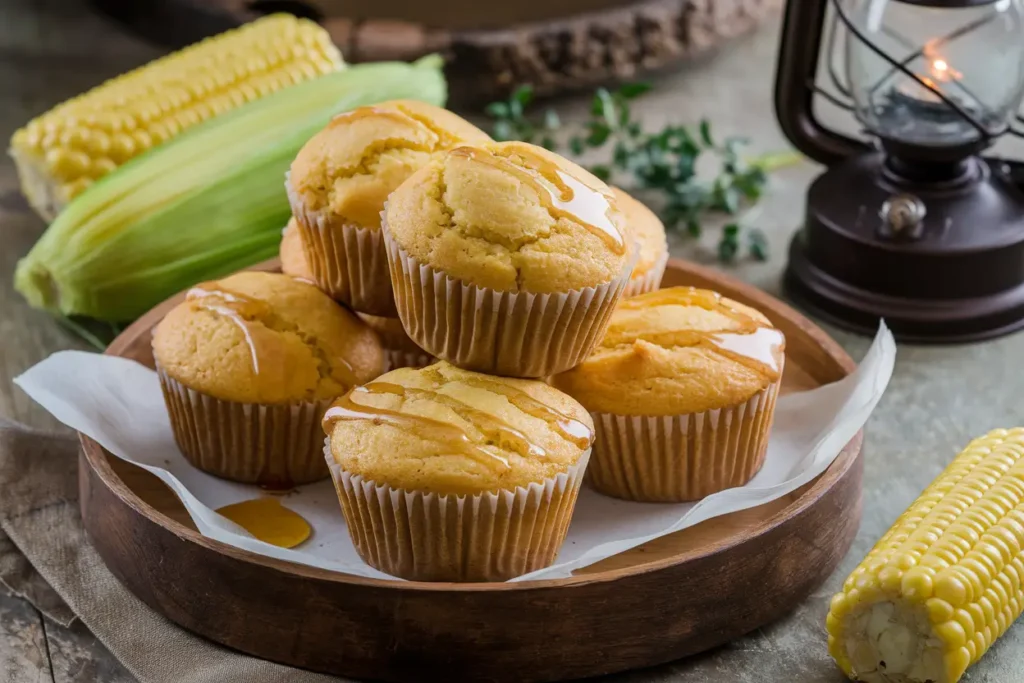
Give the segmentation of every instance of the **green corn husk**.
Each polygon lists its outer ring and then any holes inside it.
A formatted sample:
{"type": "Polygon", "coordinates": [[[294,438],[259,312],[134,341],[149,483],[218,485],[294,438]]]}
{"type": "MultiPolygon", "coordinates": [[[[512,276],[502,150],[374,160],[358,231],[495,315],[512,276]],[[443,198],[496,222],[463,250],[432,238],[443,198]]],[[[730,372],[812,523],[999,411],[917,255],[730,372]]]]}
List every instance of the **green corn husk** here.
{"type": "Polygon", "coordinates": [[[355,107],[393,99],[415,99],[442,106],[447,96],[440,57],[432,56],[411,64],[389,62],[360,65],[285,89],[210,120],[122,166],[89,188],[63,211],[16,268],[15,286],[33,306],[64,315],[77,315],[115,322],[132,320],[166,298],[198,282],[219,277],[274,256],[290,212],[284,188],[284,174],[303,144],[335,115],[355,107]]]}

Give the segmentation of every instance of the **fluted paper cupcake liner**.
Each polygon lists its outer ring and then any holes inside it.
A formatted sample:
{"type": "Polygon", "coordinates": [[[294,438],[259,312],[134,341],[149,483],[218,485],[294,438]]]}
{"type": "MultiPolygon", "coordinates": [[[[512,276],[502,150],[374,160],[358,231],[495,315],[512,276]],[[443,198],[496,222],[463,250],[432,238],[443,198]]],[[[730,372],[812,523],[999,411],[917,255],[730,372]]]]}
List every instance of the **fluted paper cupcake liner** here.
{"type": "Polygon", "coordinates": [[[421,351],[417,352],[389,349],[385,349],[385,372],[401,368],[420,368],[425,367],[437,362],[437,359],[421,351]]]}
{"type": "Polygon", "coordinates": [[[594,456],[588,471],[588,481],[593,488],[603,494],[623,499],[650,502],[681,502],[698,500],[718,491],[744,485],[758,472],[764,462],[779,386],[776,382],[744,403],[733,407],[675,416],[628,416],[594,412],[595,432],[594,456]]]}
{"type": "Polygon", "coordinates": [[[536,294],[524,292],[505,292],[466,283],[418,261],[398,245],[384,225],[384,234],[398,314],[410,338],[428,353],[462,368],[500,376],[533,378],[544,377],[566,370],[582,362],[600,340],[631,273],[631,262],[619,277],[603,285],[562,293],[536,294]]]}
{"type": "Polygon", "coordinates": [[[327,400],[297,404],[265,405],[225,401],[191,389],[171,377],[158,366],[158,372],[175,440],[186,459],[198,469],[224,479],[281,489],[325,479],[329,473],[323,460],[322,444],[323,440],[322,417],[332,401],[327,400]]]}
{"type": "Polygon", "coordinates": [[[326,217],[306,210],[304,204],[285,181],[289,199],[313,278],[317,286],[335,299],[344,303],[356,311],[382,316],[394,317],[396,313],[385,246],[380,230],[348,224],[330,223],[326,217]]]}
{"type": "Polygon", "coordinates": [[[464,496],[443,495],[398,489],[346,472],[333,458],[328,444],[324,450],[352,541],[363,560],[376,569],[408,580],[470,582],[503,581],[549,566],[553,563],[565,538],[590,453],[586,452],[575,465],[553,478],[511,491],[464,496]]]}
{"type": "Polygon", "coordinates": [[[622,296],[626,298],[643,294],[659,289],[667,264],[669,257],[668,251],[655,263],[653,267],[640,277],[633,278],[627,283],[622,296]]]}

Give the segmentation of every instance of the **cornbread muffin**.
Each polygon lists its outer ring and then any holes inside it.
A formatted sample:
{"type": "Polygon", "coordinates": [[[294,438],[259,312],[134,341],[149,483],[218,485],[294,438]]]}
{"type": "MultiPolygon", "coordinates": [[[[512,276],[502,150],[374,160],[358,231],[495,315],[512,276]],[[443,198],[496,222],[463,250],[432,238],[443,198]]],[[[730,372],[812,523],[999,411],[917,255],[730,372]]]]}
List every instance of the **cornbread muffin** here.
{"type": "Polygon", "coordinates": [[[365,324],[377,333],[385,351],[385,371],[406,367],[416,368],[428,366],[437,361],[426,353],[411,340],[405,331],[400,319],[375,316],[367,314],[358,314],[365,324]]]}
{"type": "Polygon", "coordinates": [[[635,266],[623,296],[628,297],[658,289],[669,257],[665,227],[659,218],[648,207],[619,188],[612,188],[616,200],[625,217],[625,224],[638,249],[638,253],[635,266]]]}
{"type": "Polygon", "coordinates": [[[636,254],[622,214],[609,187],[575,164],[541,148],[520,142],[458,147],[432,161],[410,177],[390,197],[385,212],[385,235],[399,315],[410,337],[429,353],[466,368],[508,376],[539,377],[566,369],[583,359],[597,340],[628,279],[636,254]]]}
{"type": "Polygon", "coordinates": [[[153,351],[177,443],[186,457],[200,469],[224,478],[284,488],[322,478],[328,474],[320,455],[319,422],[329,402],[352,387],[380,375],[384,353],[376,334],[357,318],[314,287],[282,274],[243,272],[216,282],[201,284],[189,291],[185,301],[170,311],[155,329],[153,351]]]}
{"type": "Polygon", "coordinates": [[[541,382],[486,376],[441,362],[424,369],[397,369],[343,396],[328,410],[323,423],[329,441],[326,454],[353,542],[366,563],[401,578],[437,581],[499,581],[551,565],[564,538],[593,441],[592,422],[585,409],[563,393],[541,382]]]}
{"type": "Polygon", "coordinates": [[[582,364],[552,378],[552,384],[580,401],[593,415],[598,435],[590,475],[597,490],[616,497],[649,501],[682,501],[699,499],[722,489],[744,485],[762,466],[784,363],[785,337],[758,311],[710,291],[677,286],[626,299],[619,303],[601,343],[582,364]]]}
{"type": "Polygon", "coordinates": [[[282,233],[282,239],[279,250],[279,255],[282,271],[285,275],[302,280],[313,282],[312,272],[305,254],[301,236],[296,225],[295,219],[291,218],[282,233]]]}
{"type": "Polygon", "coordinates": [[[482,143],[491,139],[476,127],[444,109],[416,101],[397,100],[355,109],[335,117],[325,128],[306,143],[292,163],[286,186],[316,283],[330,295],[359,311],[379,315],[395,315],[385,251],[380,238],[381,212],[390,193],[437,153],[464,143],[482,143]]]}

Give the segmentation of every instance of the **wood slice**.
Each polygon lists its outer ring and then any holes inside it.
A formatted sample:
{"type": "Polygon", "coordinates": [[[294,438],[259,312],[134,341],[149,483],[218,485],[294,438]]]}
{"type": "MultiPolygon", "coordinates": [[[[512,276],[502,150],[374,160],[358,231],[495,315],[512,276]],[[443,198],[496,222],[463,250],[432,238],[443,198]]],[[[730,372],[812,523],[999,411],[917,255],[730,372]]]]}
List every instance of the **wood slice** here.
{"type": "MultiPolygon", "coordinates": [[[[391,681],[432,681],[441,670],[446,680],[521,682],[575,679],[663,663],[711,648],[771,622],[791,611],[834,570],[851,545],[861,517],[862,462],[860,432],[820,477],[782,500],[708,521],[580,570],[571,578],[519,583],[460,584],[380,581],[288,563],[241,550],[199,535],[176,496],[155,477],[106,453],[97,443],[83,436],[80,463],[81,511],[89,536],[109,568],[142,601],[183,627],[224,645],[266,659],[337,675],[391,681]]],[[[787,337],[783,392],[802,391],[841,379],[856,367],[848,355],[819,328],[776,298],[711,269],[673,259],[666,273],[664,286],[685,284],[713,289],[762,310],[787,337]]],[[[151,330],[181,295],[152,310],[123,333],[106,352],[152,365],[151,330]]]]}
{"type": "Polygon", "coordinates": [[[454,97],[461,102],[478,102],[498,98],[520,83],[531,83],[539,94],[546,95],[631,78],[692,59],[752,29],[780,8],[783,0],[522,0],[502,3],[473,0],[195,0],[93,0],[96,5],[149,38],[172,47],[179,47],[268,13],[283,11],[317,20],[327,28],[348,61],[409,60],[434,52],[443,52],[449,63],[447,71],[454,97]]]}

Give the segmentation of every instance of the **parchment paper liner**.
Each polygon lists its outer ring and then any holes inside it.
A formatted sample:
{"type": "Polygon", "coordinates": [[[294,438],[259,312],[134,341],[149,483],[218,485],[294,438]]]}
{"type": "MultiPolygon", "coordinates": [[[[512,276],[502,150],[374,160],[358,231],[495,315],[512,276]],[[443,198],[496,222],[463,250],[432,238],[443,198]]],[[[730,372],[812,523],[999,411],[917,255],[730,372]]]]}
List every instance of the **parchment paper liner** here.
{"type": "Polygon", "coordinates": [[[385,246],[380,230],[330,220],[330,216],[307,210],[300,197],[292,191],[289,181],[286,177],[286,189],[312,275],[317,286],[333,298],[346,304],[354,310],[380,316],[393,317],[397,315],[391,289],[391,282],[385,246]]]}
{"type": "Polygon", "coordinates": [[[324,479],[329,473],[323,461],[321,420],[332,400],[294,404],[253,404],[225,401],[191,389],[171,377],[156,366],[175,439],[182,453],[189,462],[200,470],[224,479],[285,490],[294,486],[324,479]]]}
{"type": "Polygon", "coordinates": [[[656,263],[642,276],[630,279],[626,285],[622,297],[626,298],[650,292],[659,289],[666,268],[669,257],[667,250],[656,263]]]}
{"type": "Polygon", "coordinates": [[[469,582],[502,581],[552,565],[565,538],[590,454],[589,449],[575,465],[553,478],[509,491],[468,496],[441,495],[393,488],[346,472],[332,457],[328,438],[324,452],[352,541],[362,559],[373,568],[408,580],[469,582]]]}
{"type": "Polygon", "coordinates": [[[588,482],[598,492],[621,499],[649,502],[681,502],[698,500],[718,491],[744,485],[756,474],[763,464],[780,384],[780,380],[738,406],[696,413],[671,416],[629,416],[592,412],[595,425],[594,457],[588,471],[588,482]]]}
{"type": "Polygon", "coordinates": [[[499,291],[467,284],[415,259],[397,244],[385,225],[383,229],[398,314],[410,338],[427,352],[460,367],[485,373],[511,377],[537,378],[555,374],[579,364],[600,340],[632,271],[632,261],[619,277],[606,284],[565,293],[536,294],[499,291]]]}
{"type": "Polygon", "coordinates": [[[385,348],[385,372],[404,367],[413,368],[421,368],[431,365],[437,361],[437,359],[422,351],[418,352],[390,349],[385,348]]]}

